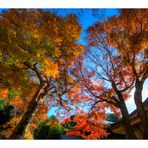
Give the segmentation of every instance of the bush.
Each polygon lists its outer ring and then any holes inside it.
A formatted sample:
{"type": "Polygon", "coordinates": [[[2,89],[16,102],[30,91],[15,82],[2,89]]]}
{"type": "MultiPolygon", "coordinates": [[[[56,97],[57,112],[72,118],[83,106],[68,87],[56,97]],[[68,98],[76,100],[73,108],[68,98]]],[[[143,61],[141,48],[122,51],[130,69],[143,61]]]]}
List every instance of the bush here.
{"type": "Polygon", "coordinates": [[[35,131],[34,134],[34,138],[37,139],[61,139],[61,134],[63,133],[63,129],[61,125],[59,124],[55,125],[51,125],[46,122],[41,122],[43,123],[40,123],[38,127],[35,131]]]}
{"type": "Polygon", "coordinates": [[[11,111],[12,111],[14,107],[11,105],[6,105],[6,102],[5,101],[0,99],[0,126],[4,124],[5,124],[11,120],[12,116],[11,111]]]}

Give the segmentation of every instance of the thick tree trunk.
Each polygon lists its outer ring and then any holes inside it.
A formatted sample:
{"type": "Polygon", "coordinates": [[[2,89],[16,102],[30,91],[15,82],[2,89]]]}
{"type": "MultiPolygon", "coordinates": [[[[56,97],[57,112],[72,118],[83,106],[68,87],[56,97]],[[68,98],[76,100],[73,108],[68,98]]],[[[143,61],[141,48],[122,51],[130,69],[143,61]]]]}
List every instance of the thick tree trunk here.
{"type": "Polygon", "coordinates": [[[119,107],[122,114],[122,123],[125,131],[129,139],[136,139],[136,138],[133,127],[132,126],[130,122],[130,119],[128,111],[126,106],[125,101],[123,97],[122,92],[118,90],[115,84],[113,83],[112,85],[116,94],[117,95],[119,100],[120,100],[120,107],[119,107]]]}
{"type": "Polygon", "coordinates": [[[121,110],[122,116],[122,123],[125,131],[128,137],[128,139],[136,139],[136,137],[134,133],[134,130],[130,122],[130,119],[127,108],[125,104],[125,102],[122,102],[120,110],[121,110]]]}
{"type": "Polygon", "coordinates": [[[148,118],[144,108],[144,106],[142,102],[142,95],[143,83],[145,82],[138,80],[140,79],[136,79],[135,86],[134,100],[137,108],[137,112],[139,117],[141,121],[141,123],[143,130],[143,137],[144,139],[148,139],[148,118]]]}
{"type": "Polygon", "coordinates": [[[22,136],[26,128],[29,123],[29,121],[32,116],[32,115],[34,112],[36,108],[38,103],[38,99],[43,88],[43,86],[41,83],[37,90],[29,104],[27,110],[23,115],[23,116],[17,125],[12,133],[9,138],[12,139],[16,139],[22,136]]]}

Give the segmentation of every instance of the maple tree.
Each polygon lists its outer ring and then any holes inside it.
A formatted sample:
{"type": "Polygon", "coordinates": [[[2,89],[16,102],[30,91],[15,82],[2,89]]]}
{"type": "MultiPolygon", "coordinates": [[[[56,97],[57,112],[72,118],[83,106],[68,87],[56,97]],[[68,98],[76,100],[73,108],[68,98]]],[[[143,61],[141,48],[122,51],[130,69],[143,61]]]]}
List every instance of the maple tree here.
{"type": "MultiPolygon", "coordinates": [[[[70,14],[66,18],[60,17],[47,11],[37,10],[18,10],[14,9],[12,10],[4,11],[0,16],[0,20],[1,24],[0,26],[1,30],[0,34],[4,37],[0,39],[1,45],[1,65],[4,65],[0,68],[7,68],[8,72],[11,67],[16,67],[16,70],[25,70],[26,78],[22,75],[20,80],[18,76],[15,82],[22,82],[21,79],[23,79],[24,83],[28,81],[26,79],[32,80],[37,88],[34,95],[28,104],[26,111],[23,115],[21,119],[12,133],[10,138],[14,138],[24,132],[25,128],[28,124],[30,118],[37,106],[40,100],[47,97],[47,95],[55,92],[60,96],[58,88],[64,86],[57,86],[54,82],[58,81],[64,70],[64,65],[67,64],[67,69],[64,71],[68,72],[68,68],[69,68],[73,59],[79,55],[81,50],[83,49],[81,45],[77,44],[78,39],[81,31],[81,28],[77,21],[76,15],[70,14]],[[31,78],[32,74],[36,76],[36,78],[31,78]]],[[[10,85],[11,79],[14,80],[11,76],[15,74],[12,71],[11,75],[4,75],[2,78],[3,83],[7,77],[10,82],[4,84],[6,85],[10,85]]],[[[66,90],[62,92],[62,96],[67,90],[66,90]]],[[[64,79],[63,77],[61,81],[64,79]]],[[[68,84],[62,84],[67,85],[68,84]]]]}
{"type": "Polygon", "coordinates": [[[130,119],[128,113],[125,103],[125,100],[129,98],[129,94],[134,85],[136,87],[134,97],[140,119],[141,118],[144,133],[144,137],[147,137],[147,116],[144,110],[142,102],[142,92],[143,84],[147,77],[147,45],[146,38],[147,26],[146,28],[147,20],[147,16],[146,18],[147,11],[143,10],[122,10],[120,16],[114,16],[105,21],[99,22],[95,24],[87,30],[88,34],[87,39],[88,44],[85,51],[84,55],[85,61],[81,62],[76,65],[80,69],[77,75],[81,80],[83,85],[87,88],[86,92],[88,92],[92,98],[94,97],[94,103],[93,108],[99,102],[106,102],[107,104],[111,104],[113,111],[118,111],[115,109],[119,108],[121,112],[123,120],[123,124],[126,132],[130,138],[135,138],[134,131],[130,123],[130,119]],[[101,80],[104,86],[100,87],[99,81],[96,80],[101,80]],[[82,65],[83,62],[84,67],[78,65],[82,65]]]}
{"type": "MultiPolygon", "coordinates": [[[[148,19],[147,17],[148,11],[143,9],[135,10],[121,10],[121,14],[119,18],[113,22],[113,23],[118,22],[118,23],[113,25],[118,29],[109,32],[111,40],[113,40],[112,45],[113,46],[118,49],[119,53],[121,56],[126,67],[130,67],[132,72],[133,77],[135,82],[134,83],[135,88],[134,97],[135,102],[137,109],[138,115],[141,121],[143,128],[144,134],[144,138],[148,138],[148,120],[147,115],[142,102],[142,95],[143,85],[148,76],[147,74],[148,70],[148,65],[147,61],[148,57],[147,51],[148,47],[147,40],[148,35],[147,32],[148,28],[147,27],[148,23],[148,19]],[[120,27],[121,28],[123,29],[121,31],[120,27]],[[120,36],[120,41],[119,39],[120,36]]],[[[111,25],[112,23],[109,22],[111,25]]]]}
{"type": "MultiPolygon", "coordinates": [[[[83,93],[87,94],[88,99],[85,101],[89,102],[90,110],[91,111],[95,110],[99,112],[100,108],[100,103],[104,103],[102,105],[105,107],[110,107],[115,114],[116,114],[119,118],[121,113],[122,115],[122,119],[123,125],[127,134],[130,138],[135,138],[132,127],[130,123],[130,119],[128,115],[128,111],[126,106],[125,104],[125,100],[128,99],[130,90],[133,83],[131,77],[127,77],[127,75],[124,75],[127,72],[125,68],[123,71],[123,66],[121,66],[119,61],[115,61],[118,66],[114,69],[111,67],[109,58],[107,61],[107,56],[103,61],[103,58],[99,55],[96,57],[91,58],[92,55],[89,52],[89,60],[87,60],[87,64],[83,65],[79,62],[76,66],[78,70],[77,69],[76,77],[80,80],[80,84],[83,91],[83,93]],[[123,79],[126,77],[126,80],[123,79]]],[[[101,53],[103,53],[102,50],[101,53]]]]}
{"type": "MultiPolygon", "coordinates": [[[[147,115],[144,109],[144,107],[142,101],[142,93],[143,85],[145,81],[147,78],[147,47],[147,21],[148,23],[147,14],[148,14],[147,10],[139,9],[141,10],[121,10],[120,15],[111,17],[110,19],[95,26],[94,25],[94,29],[98,28],[100,31],[102,35],[100,37],[96,34],[94,34],[95,41],[92,43],[96,44],[96,45],[103,41],[100,40],[105,40],[105,46],[107,45],[108,48],[111,48],[118,53],[118,57],[121,59],[123,67],[129,71],[125,74],[129,77],[130,75],[133,80],[129,80],[129,82],[134,82],[133,87],[134,85],[135,89],[134,98],[138,113],[139,118],[140,117],[143,128],[144,133],[144,137],[148,137],[148,131],[145,129],[148,129],[148,122],[147,115]]],[[[124,81],[127,79],[125,76],[124,81]]],[[[120,78],[122,77],[121,75],[120,78]]]]}
{"type": "Polygon", "coordinates": [[[119,113],[116,109],[120,109],[122,116],[123,120],[122,120],[125,130],[129,137],[130,138],[135,138],[134,131],[131,126],[127,108],[125,104],[125,100],[129,98],[129,94],[132,88],[133,88],[134,80],[133,74],[130,68],[125,66],[123,60],[122,62],[122,58],[116,49],[111,46],[107,35],[104,33],[106,30],[104,23],[97,23],[88,29],[88,45],[86,48],[86,52],[84,56],[85,56],[84,66],[80,66],[83,64],[79,63],[75,66],[79,68],[78,77],[87,90],[84,92],[87,92],[91,97],[95,103],[94,102],[93,108],[99,102],[105,102],[109,104],[111,104],[112,109],[116,112],[119,113]],[[103,83],[103,85],[100,84],[103,83]],[[83,68],[86,67],[88,68],[83,68]],[[101,80],[103,81],[98,81],[101,80]]]}
{"type": "MultiPolygon", "coordinates": [[[[73,123],[73,127],[72,129],[67,131],[66,134],[66,135],[71,136],[76,136],[80,137],[84,139],[100,139],[104,137],[107,137],[108,133],[105,130],[106,127],[103,121],[105,118],[104,110],[99,112],[95,111],[97,112],[94,111],[88,114],[81,110],[78,110],[75,114],[73,118],[67,118],[70,120],[65,120],[65,123],[73,123]]],[[[100,111],[102,109],[101,107],[100,111]]]]}

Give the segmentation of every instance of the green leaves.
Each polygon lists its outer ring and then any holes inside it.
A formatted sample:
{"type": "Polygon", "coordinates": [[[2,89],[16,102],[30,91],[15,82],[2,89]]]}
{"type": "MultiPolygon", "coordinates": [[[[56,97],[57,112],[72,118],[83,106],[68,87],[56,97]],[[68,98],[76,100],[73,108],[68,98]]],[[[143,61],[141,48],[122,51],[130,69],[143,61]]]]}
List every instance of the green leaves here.
{"type": "Polygon", "coordinates": [[[8,95],[8,99],[10,99],[14,97],[19,95],[19,93],[13,90],[12,90],[10,91],[9,91],[8,95]]]}
{"type": "Polygon", "coordinates": [[[60,125],[59,121],[54,117],[55,118],[51,118],[47,120],[44,122],[42,122],[40,123],[35,131],[34,136],[35,139],[60,139],[61,134],[63,133],[63,129],[62,125],[60,125]]]}
{"type": "Polygon", "coordinates": [[[6,100],[3,100],[1,97],[0,100],[0,110],[5,110],[6,102],[6,100]]]}

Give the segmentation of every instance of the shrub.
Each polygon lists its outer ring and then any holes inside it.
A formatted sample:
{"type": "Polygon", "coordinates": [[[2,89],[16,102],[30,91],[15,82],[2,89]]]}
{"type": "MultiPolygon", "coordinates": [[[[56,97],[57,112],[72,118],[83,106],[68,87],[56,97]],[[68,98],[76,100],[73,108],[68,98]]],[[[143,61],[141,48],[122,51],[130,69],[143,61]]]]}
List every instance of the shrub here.
{"type": "Polygon", "coordinates": [[[51,124],[47,121],[43,122],[41,122],[38,126],[34,133],[34,138],[37,139],[59,139],[61,138],[61,134],[63,134],[63,128],[61,124],[57,124],[53,125],[51,124]]]}

